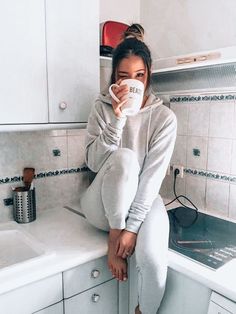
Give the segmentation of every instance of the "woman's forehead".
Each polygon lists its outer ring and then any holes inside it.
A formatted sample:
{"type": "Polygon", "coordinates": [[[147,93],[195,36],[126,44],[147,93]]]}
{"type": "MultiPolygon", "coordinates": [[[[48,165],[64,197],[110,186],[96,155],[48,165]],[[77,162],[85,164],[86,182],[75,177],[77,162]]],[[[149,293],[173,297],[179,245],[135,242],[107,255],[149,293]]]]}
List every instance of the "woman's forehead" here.
{"type": "Polygon", "coordinates": [[[127,71],[128,69],[137,70],[135,71],[141,70],[145,70],[146,68],[142,58],[138,56],[133,56],[135,55],[122,59],[118,66],[117,70],[120,71],[127,71]]]}

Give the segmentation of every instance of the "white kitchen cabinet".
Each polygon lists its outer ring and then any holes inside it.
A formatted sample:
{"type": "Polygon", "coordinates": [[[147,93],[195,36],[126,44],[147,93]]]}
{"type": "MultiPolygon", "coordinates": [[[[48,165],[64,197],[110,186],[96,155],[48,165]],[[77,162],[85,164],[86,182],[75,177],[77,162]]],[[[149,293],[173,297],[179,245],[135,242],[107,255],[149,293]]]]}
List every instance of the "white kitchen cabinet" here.
{"type": "Polygon", "coordinates": [[[207,314],[209,304],[210,300],[211,290],[205,286],[194,280],[184,275],[169,268],[167,278],[166,288],[163,300],[159,309],[158,314],[168,314],[172,313],[179,314],[207,314]]]}
{"type": "Polygon", "coordinates": [[[88,314],[92,313],[101,314],[107,313],[118,314],[118,282],[116,279],[112,279],[112,276],[107,266],[107,256],[103,257],[78,266],[63,273],[64,299],[65,314],[88,314]]]}
{"type": "Polygon", "coordinates": [[[63,301],[60,302],[55,304],[41,310],[36,312],[33,313],[35,314],[64,314],[64,310],[63,301]]]}
{"type": "Polygon", "coordinates": [[[1,112],[0,119],[0,125],[11,125],[42,124],[42,129],[45,124],[86,122],[91,106],[99,91],[99,2],[90,0],[84,2],[76,0],[24,0],[20,1],[14,0],[2,0],[0,8],[0,36],[1,40],[0,53],[0,88],[1,92],[0,107],[1,112]]]}
{"type": "MultiPolygon", "coordinates": [[[[207,314],[209,304],[210,300],[211,290],[196,281],[191,279],[184,275],[169,268],[168,269],[167,281],[165,293],[160,307],[157,314],[207,314]]],[[[137,288],[138,284],[137,280],[138,274],[135,266],[135,262],[134,258],[131,258],[129,272],[129,314],[133,314],[138,302],[138,290],[137,288]]]]}
{"type": "Polygon", "coordinates": [[[116,279],[114,279],[109,281],[95,287],[79,294],[75,296],[65,300],[65,314],[103,314],[107,313],[112,314],[118,314],[118,304],[117,291],[118,283],[116,279]]]}
{"type": "MultiPolygon", "coordinates": [[[[62,291],[62,274],[58,274],[38,281],[27,285],[4,294],[0,295],[0,313],[7,314],[31,314],[63,300],[62,291]]],[[[48,314],[51,312],[44,312],[48,314]]]]}
{"type": "Polygon", "coordinates": [[[45,15],[44,0],[38,0],[32,1],[30,0],[2,0],[0,7],[0,36],[1,40],[0,51],[0,113],[0,124],[40,123],[48,123],[47,85],[46,68],[46,53],[45,30],[45,15]]]}
{"type": "Polygon", "coordinates": [[[213,291],[211,296],[209,308],[207,314],[236,314],[236,303],[218,294],[213,291]]]}
{"type": "Polygon", "coordinates": [[[46,23],[48,74],[49,117],[50,122],[86,122],[91,106],[98,94],[99,90],[99,1],[88,0],[84,1],[72,0],[46,0],[46,23]]]}

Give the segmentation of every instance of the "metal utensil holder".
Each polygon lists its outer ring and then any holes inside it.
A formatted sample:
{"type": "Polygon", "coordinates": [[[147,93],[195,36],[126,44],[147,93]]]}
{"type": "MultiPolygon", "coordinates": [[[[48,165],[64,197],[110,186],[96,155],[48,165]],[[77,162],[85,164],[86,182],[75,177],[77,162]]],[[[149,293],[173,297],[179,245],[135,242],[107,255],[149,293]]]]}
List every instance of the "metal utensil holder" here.
{"type": "Polygon", "coordinates": [[[36,205],[35,188],[33,188],[33,189],[25,191],[13,191],[13,212],[14,220],[19,223],[28,223],[34,221],[36,218],[36,205]]]}

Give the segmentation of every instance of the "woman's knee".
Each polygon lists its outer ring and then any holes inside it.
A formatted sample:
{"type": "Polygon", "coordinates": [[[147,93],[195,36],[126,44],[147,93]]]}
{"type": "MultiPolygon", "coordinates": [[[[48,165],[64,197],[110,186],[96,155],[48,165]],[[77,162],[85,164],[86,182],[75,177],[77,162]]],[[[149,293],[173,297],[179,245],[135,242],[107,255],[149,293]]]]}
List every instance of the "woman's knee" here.
{"type": "Polygon", "coordinates": [[[129,175],[130,173],[134,173],[138,174],[140,170],[140,167],[138,162],[137,155],[131,150],[127,148],[119,148],[118,150],[114,151],[107,161],[111,168],[116,172],[120,174],[125,174],[129,175]]]}

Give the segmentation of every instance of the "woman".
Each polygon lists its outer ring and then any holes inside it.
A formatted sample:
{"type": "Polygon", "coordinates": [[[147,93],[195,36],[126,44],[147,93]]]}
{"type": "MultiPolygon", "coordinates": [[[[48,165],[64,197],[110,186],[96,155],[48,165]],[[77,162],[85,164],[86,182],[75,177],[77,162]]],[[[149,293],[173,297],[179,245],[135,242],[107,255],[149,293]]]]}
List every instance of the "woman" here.
{"type": "Polygon", "coordinates": [[[138,271],[139,301],[135,313],[150,314],[156,313],[164,293],[167,269],[167,260],[169,225],[168,218],[163,202],[158,193],[172,154],[176,136],[176,119],[172,111],[162,104],[161,100],[151,93],[150,83],[151,77],[151,57],[149,49],[143,41],[143,28],[138,24],[132,24],[124,35],[124,39],[113,52],[111,82],[119,85],[113,88],[113,92],[120,101],[116,103],[108,94],[100,96],[93,108],[90,115],[87,128],[86,151],[86,162],[88,166],[96,175],[94,179],[81,199],[81,207],[89,222],[98,228],[109,232],[108,243],[108,265],[114,277],[122,281],[127,280],[127,257],[135,252],[136,263],[138,271]],[[122,80],[128,78],[140,80],[144,85],[145,91],[141,108],[138,114],[128,117],[122,114],[122,106],[126,101],[127,85],[120,85],[122,80]]]}

